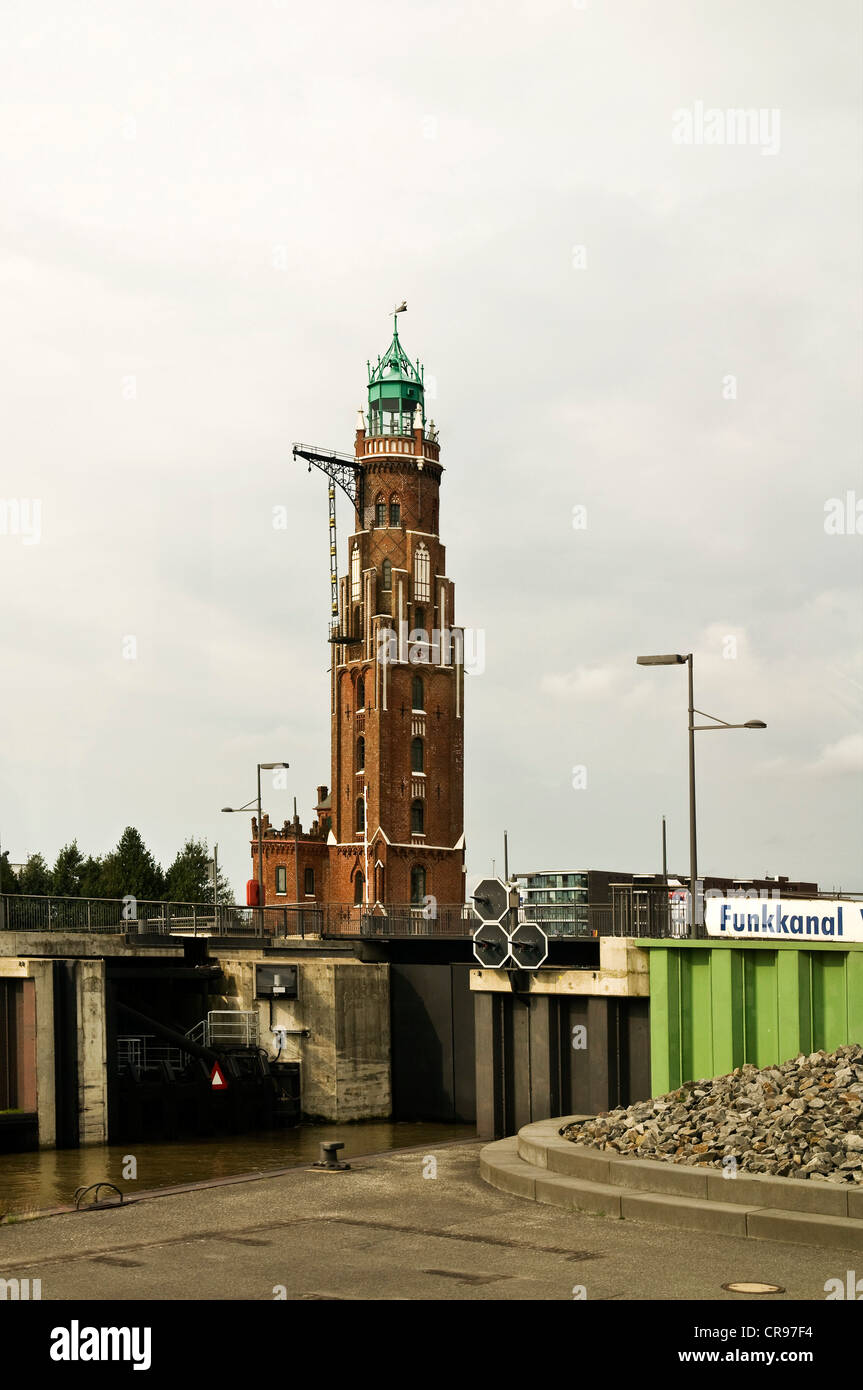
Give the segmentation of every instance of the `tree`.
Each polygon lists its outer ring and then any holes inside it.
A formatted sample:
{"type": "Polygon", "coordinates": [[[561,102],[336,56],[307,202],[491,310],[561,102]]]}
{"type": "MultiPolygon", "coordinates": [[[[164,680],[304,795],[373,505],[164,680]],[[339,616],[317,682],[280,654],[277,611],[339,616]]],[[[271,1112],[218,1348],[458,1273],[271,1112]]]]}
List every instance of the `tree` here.
{"type": "MultiPolygon", "coordinates": [[[[190,836],[168,870],[165,899],[172,902],[199,903],[213,903],[213,888],[208,872],[210,856],[206,840],[198,840],[190,836]]],[[[220,870],[218,877],[217,898],[220,903],[233,903],[233,895],[229,884],[220,870]]]]}
{"type": "Polygon", "coordinates": [[[20,882],[17,875],[13,870],[10,864],[8,851],[3,851],[0,861],[0,892],[8,894],[21,894],[20,882]]]}
{"type": "Polygon", "coordinates": [[[29,856],[19,877],[20,883],[20,890],[22,894],[47,895],[51,892],[51,875],[43,856],[38,852],[29,856]]]}
{"type": "Polygon", "coordinates": [[[84,860],[77,846],[78,841],[74,840],[59,851],[53,870],[50,891],[57,896],[79,896],[81,892],[81,873],[84,860]]]}
{"type": "Polygon", "coordinates": [[[212,887],[208,881],[208,854],[206,843],[190,836],[168,870],[165,897],[169,901],[191,903],[205,902],[212,899],[212,887]]]}
{"type": "Polygon", "coordinates": [[[109,898],[120,898],[130,895],[140,900],[155,900],[161,898],[164,891],[165,877],[161,868],[147,849],[139,832],[133,827],[126,827],[115,850],[102,861],[98,896],[109,898]]]}
{"type": "Polygon", "coordinates": [[[90,898],[95,898],[101,895],[103,872],[103,859],[95,858],[91,855],[81,862],[79,877],[79,891],[81,897],[90,898]]]}

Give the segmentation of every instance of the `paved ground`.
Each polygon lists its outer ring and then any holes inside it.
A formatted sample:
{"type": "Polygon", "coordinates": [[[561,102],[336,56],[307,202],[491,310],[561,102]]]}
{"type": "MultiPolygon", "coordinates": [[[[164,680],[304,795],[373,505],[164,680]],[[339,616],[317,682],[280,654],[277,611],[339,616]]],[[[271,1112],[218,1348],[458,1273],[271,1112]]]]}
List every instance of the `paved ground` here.
{"type": "Polygon", "coordinates": [[[279,1285],[288,1299],[389,1300],[573,1300],[575,1286],[584,1286],[588,1300],[752,1299],[723,1292],[721,1284],[739,1279],[783,1285],[787,1299],[825,1300],[824,1283],[859,1265],[859,1253],[687,1232],[566,1212],[496,1192],[478,1178],[479,1143],[459,1144],[435,1150],[437,1177],[422,1176],[431,1166],[423,1152],[405,1151],[353,1161],[351,1173],[329,1174],[298,1170],[282,1176],[144,1200],[124,1208],[57,1216],[0,1227],[0,1278],[41,1278],[43,1299],[272,1300],[279,1285]]]}

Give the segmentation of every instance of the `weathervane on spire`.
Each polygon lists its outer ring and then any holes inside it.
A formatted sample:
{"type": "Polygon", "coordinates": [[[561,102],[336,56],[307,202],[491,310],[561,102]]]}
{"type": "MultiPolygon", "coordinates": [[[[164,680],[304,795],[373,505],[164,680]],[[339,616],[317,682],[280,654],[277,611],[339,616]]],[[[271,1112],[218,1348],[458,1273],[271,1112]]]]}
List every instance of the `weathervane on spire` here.
{"type": "Polygon", "coordinates": [[[402,300],[400,304],[396,306],[392,312],[392,314],[394,321],[394,335],[397,339],[397,316],[399,313],[406,312],[407,308],[407,304],[406,300],[402,300]]]}

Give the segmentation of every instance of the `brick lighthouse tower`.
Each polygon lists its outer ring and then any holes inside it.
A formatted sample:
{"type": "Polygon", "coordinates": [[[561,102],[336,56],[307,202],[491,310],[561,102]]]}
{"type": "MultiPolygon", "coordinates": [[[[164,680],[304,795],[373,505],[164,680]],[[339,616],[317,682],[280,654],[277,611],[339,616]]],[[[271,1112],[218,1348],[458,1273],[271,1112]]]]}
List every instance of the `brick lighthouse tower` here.
{"type": "Polygon", "coordinates": [[[372,913],[394,906],[428,907],[464,903],[463,736],[464,671],[463,630],[455,626],[455,595],[439,533],[440,449],[434,422],[426,420],[422,366],[407,358],[394,316],[393,341],[368,372],[368,406],[358,412],[354,456],[327,455],[295,446],[295,452],[329,474],[333,528],[335,484],[342,486],[354,503],[354,529],[348,540],[346,576],[337,580],[332,556],[334,597],[331,633],[331,789],[318,787],[317,822],[307,834],[296,823],[276,832],[264,818],[266,904],[295,900],[294,883],[306,905],[361,904],[372,913]]]}

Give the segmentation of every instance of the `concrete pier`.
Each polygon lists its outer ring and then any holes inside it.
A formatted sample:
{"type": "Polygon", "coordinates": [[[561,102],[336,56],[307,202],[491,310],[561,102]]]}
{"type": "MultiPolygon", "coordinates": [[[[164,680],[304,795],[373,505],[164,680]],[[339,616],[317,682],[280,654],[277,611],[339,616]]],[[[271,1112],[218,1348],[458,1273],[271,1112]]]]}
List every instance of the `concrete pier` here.
{"type": "MultiPolygon", "coordinates": [[[[0,1006],[11,1021],[5,1031],[8,1054],[4,1068],[9,1093],[0,1108],[31,1111],[37,1116],[39,1147],[100,1144],[108,1139],[108,984],[131,978],[139,961],[157,990],[161,972],[166,979],[183,972],[185,953],[182,938],[141,945],[124,933],[0,932],[0,1006]]],[[[209,1009],[257,1011],[261,1044],[272,1058],[277,1054],[272,1025],[288,1028],[280,1060],[300,1063],[302,1104],[305,1114],[334,1122],[387,1117],[391,1114],[389,965],[362,957],[362,944],[296,940],[279,948],[222,944],[214,938],[209,943],[208,965],[221,967],[223,993],[207,994],[207,983],[201,985],[201,1015],[209,1009]],[[256,997],[256,966],[296,966],[298,981],[297,998],[279,1000],[256,997]]]]}

